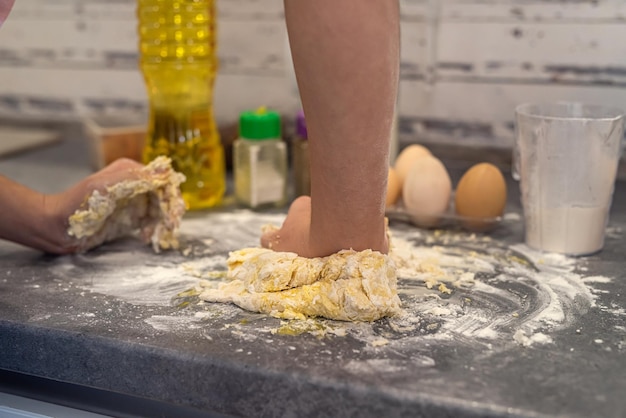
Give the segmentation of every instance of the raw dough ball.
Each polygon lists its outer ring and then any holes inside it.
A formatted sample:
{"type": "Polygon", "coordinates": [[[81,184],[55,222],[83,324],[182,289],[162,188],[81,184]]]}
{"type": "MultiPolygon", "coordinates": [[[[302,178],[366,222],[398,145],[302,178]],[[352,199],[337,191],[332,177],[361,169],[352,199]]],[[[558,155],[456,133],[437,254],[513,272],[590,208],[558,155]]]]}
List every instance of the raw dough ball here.
{"type": "Polygon", "coordinates": [[[494,165],[487,163],[481,163],[473,166],[463,175],[457,187],[455,195],[455,210],[457,214],[465,218],[463,224],[466,228],[474,230],[483,230],[487,229],[494,224],[494,219],[502,215],[506,204],[506,182],[500,170],[494,165]]]}
{"type": "Polygon", "coordinates": [[[370,250],[361,251],[345,250],[324,258],[305,258],[289,252],[278,252],[261,248],[248,248],[230,253],[227,261],[229,282],[217,284],[214,288],[210,282],[203,283],[204,288],[199,298],[211,302],[229,302],[251,311],[266,313],[275,317],[287,319],[303,319],[307,317],[323,317],[331,319],[349,321],[371,321],[401,313],[400,302],[397,292],[396,266],[389,256],[370,250]]]}
{"type": "Polygon", "coordinates": [[[451,180],[446,168],[440,160],[431,155],[427,155],[422,157],[415,161],[409,172],[403,187],[403,200],[407,211],[411,217],[412,221],[419,226],[430,227],[436,226],[439,222],[441,217],[448,209],[450,202],[452,187],[451,180]]]}
{"type": "Polygon", "coordinates": [[[386,206],[387,208],[391,207],[395,205],[401,193],[402,187],[402,183],[396,171],[393,167],[389,167],[388,174],[387,190],[386,199],[386,206]]]}
{"type": "Polygon", "coordinates": [[[422,157],[431,155],[430,151],[424,146],[416,144],[412,144],[403,149],[396,159],[395,162],[394,167],[402,185],[405,182],[409,172],[415,161],[422,157]]]}

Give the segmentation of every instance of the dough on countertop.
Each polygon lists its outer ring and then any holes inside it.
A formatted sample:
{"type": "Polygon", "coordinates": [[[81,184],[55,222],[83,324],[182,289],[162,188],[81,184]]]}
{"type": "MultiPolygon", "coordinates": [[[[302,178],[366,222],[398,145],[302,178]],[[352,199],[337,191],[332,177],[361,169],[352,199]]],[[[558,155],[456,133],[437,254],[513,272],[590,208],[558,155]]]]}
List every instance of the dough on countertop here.
{"type": "Polygon", "coordinates": [[[215,288],[211,282],[204,282],[200,298],[210,302],[231,302],[247,310],[266,313],[283,319],[302,319],[306,317],[323,317],[331,319],[349,321],[373,321],[386,316],[394,316],[401,312],[400,302],[397,292],[397,281],[395,265],[388,255],[369,250],[361,251],[345,250],[324,258],[305,258],[289,252],[278,252],[261,248],[248,248],[231,252],[227,261],[229,282],[221,282],[215,288]]]}
{"type": "Polygon", "coordinates": [[[151,244],[156,253],[163,249],[178,248],[177,234],[181,219],[185,211],[185,205],[180,192],[180,185],[185,179],[184,175],[173,170],[170,159],[166,157],[158,157],[149,164],[138,170],[138,178],[124,181],[108,186],[105,193],[94,191],[88,198],[84,206],[70,216],[68,234],[78,239],[78,251],[82,252],[101,244],[138,231],[141,239],[145,242],[151,244]]]}

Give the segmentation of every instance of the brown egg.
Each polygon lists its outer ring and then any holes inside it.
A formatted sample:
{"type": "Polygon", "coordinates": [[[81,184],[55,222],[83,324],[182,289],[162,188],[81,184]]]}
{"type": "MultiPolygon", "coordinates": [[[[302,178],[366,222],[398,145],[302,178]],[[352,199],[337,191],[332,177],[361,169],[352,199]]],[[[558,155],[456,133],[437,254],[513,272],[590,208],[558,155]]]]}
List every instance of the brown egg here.
{"type": "Polygon", "coordinates": [[[464,174],[458,184],[455,195],[455,212],[465,219],[462,225],[471,230],[481,231],[488,229],[494,225],[494,219],[502,215],[506,204],[506,182],[500,170],[495,166],[489,163],[481,163],[473,166],[464,174]]]}
{"type": "Polygon", "coordinates": [[[389,167],[388,174],[387,190],[386,199],[386,206],[387,208],[391,207],[395,205],[400,195],[402,187],[399,177],[393,167],[389,167]]]}
{"type": "Polygon", "coordinates": [[[402,185],[405,181],[409,171],[416,160],[424,156],[431,155],[430,151],[425,147],[417,144],[413,144],[404,148],[401,152],[396,159],[394,165],[394,167],[402,185]]]}
{"type": "Polygon", "coordinates": [[[431,155],[426,155],[416,160],[409,171],[406,179],[403,185],[403,199],[405,207],[413,222],[419,226],[430,227],[437,226],[442,216],[449,208],[452,186],[448,171],[440,160],[431,155]]]}

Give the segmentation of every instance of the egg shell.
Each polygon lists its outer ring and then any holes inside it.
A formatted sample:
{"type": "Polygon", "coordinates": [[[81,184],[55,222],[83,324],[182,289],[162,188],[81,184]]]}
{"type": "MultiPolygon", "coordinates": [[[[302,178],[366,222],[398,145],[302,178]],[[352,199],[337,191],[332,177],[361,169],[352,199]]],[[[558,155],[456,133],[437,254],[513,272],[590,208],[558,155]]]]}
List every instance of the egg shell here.
{"type": "Polygon", "coordinates": [[[480,163],[471,167],[461,178],[457,186],[455,194],[455,211],[463,220],[463,226],[469,229],[478,231],[487,229],[494,224],[493,220],[503,214],[506,203],[507,190],[506,182],[502,173],[495,165],[488,163],[480,163]]]}
{"type": "Polygon", "coordinates": [[[451,180],[447,170],[442,162],[432,155],[428,155],[416,160],[411,168],[403,185],[403,199],[404,205],[413,222],[419,226],[428,227],[433,227],[438,225],[442,216],[448,210],[450,202],[452,187],[451,180]]]}
{"type": "Polygon", "coordinates": [[[405,181],[408,174],[415,161],[424,156],[432,155],[426,147],[418,144],[413,144],[404,148],[397,157],[394,164],[394,168],[402,185],[405,181]]]}
{"type": "Polygon", "coordinates": [[[397,202],[401,193],[402,185],[399,177],[397,173],[393,167],[389,167],[388,174],[387,188],[386,201],[386,207],[388,208],[394,206],[397,202]]]}

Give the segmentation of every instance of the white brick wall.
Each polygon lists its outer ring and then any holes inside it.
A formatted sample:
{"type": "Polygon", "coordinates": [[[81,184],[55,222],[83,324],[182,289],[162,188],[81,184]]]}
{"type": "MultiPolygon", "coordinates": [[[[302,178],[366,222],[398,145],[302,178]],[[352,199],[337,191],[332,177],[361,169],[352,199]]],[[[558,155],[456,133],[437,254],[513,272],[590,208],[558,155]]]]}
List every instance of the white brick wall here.
{"type": "MultiPolygon", "coordinates": [[[[466,144],[509,146],[512,138],[512,112],[516,103],[539,100],[583,100],[626,107],[626,1],[610,0],[401,0],[402,57],[399,108],[401,137],[405,138],[466,144]]],[[[0,117],[73,118],[96,112],[120,112],[141,115],[145,108],[145,90],[137,68],[135,0],[17,0],[14,10],[0,32],[0,117]]],[[[273,107],[288,115],[295,114],[298,103],[288,50],[281,0],[218,0],[219,55],[221,65],[215,93],[216,111],[219,122],[233,122],[241,110],[263,104],[273,107]]]]}
{"type": "Polygon", "coordinates": [[[513,135],[513,110],[516,104],[528,101],[555,100],[581,100],[626,108],[626,4],[620,0],[564,0],[560,1],[482,0],[407,1],[402,2],[403,16],[402,76],[400,95],[400,114],[403,118],[401,127],[405,133],[417,133],[431,140],[509,146],[513,135]]]}

